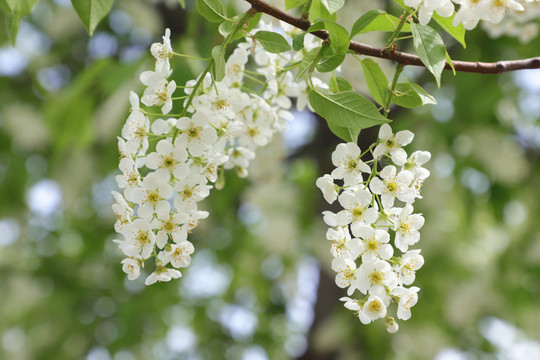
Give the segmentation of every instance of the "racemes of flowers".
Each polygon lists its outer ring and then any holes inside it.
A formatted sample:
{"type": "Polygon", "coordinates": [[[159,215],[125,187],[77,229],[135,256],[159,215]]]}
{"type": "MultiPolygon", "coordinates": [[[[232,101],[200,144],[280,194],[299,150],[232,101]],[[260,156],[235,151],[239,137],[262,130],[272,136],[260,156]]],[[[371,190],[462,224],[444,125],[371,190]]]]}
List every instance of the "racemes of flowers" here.
{"type": "Polygon", "coordinates": [[[421,239],[419,231],[425,222],[421,214],[414,214],[413,202],[421,197],[420,192],[423,181],[431,174],[423,166],[430,158],[430,152],[417,151],[408,156],[403,147],[413,140],[413,133],[405,129],[394,134],[387,123],[381,126],[377,142],[362,153],[355,143],[340,143],[331,156],[335,169],[317,180],[316,184],[321,190],[326,201],[331,204],[337,200],[343,209],[335,214],[329,211],[323,212],[325,222],[329,227],[326,236],[331,243],[332,269],[337,273],[335,279],[337,286],[347,289],[348,297],[341,298],[346,308],[355,312],[362,323],[366,324],[383,317],[388,331],[392,333],[399,329],[395,317],[389,316],[388,309],[393,302],[397,304],[397,319],[408,320],[411,316],[411,307],[417,303],[419,287],[411,286],[415,279],[415,272],[422,267],[424,260],[418,249],[409,249],[421,239]],[[373,158],[364,162],[363,158],[369,155],[373,158]]]}
{"type": "Polygon", "coordinates": [[[418,20],[421,25],[427,25],[435,12],[440,16],[445,17],[450,17],[455,13],[453,21],[454,27],[463,24],[465,29],[470,30],[475,28],[480,20],[483,20],[493,24],[497,24],[501,22],[506,12],[520,12],[527,11],[529,6],[534,2],[539,0],[403,0],[403,3],[417,11],[418,20]],[[460,6],[456,11],[454,3],[460,6]]]}
{"type": "MultiPolygon", "coordinates": [[[[174,56],[186,56],[175,53],[171,47],[170,32],[167,28],[163,42],[151,45],[151,53],[156,58],[155,70],[142,72],[139,79],[146,87],[140,100],[134,92],[130,93],[131,112],[118,139],[121,175],[115,177],[122,193],[113,191],[114,201],[113,210],[117,217],[114,229],[122,236],[115,241],[126,258],[122,260],[123,270],[130,280],[138,279],[147,259],[154,258],[155,270],[145,280],[146,285],[181,277],[180,269],[189,266],[194,248],[187,235],[210,213],[199,209],[199,203],[209,195],[211,189],[223,185],[222,173],[224,169],[235,169],[239,176],[246,177],[249,164],[255,157],[256,148],[267,144],[275,133],[285,131],[287,120],[291,118],[292,96],[297,98],[297,108],[302,109],[307,102],[307,84],[303,81],[295,81],[291,73],[283,70],[291,63],[298,61],[298,56],[291,53],[272,54],[267,52],[248,36],[245,42],[240,43],[226,62],[224,78],[218,82],[210,72],[211,65],[196,79],[189,81],[181,89],[170,77],[173,71],[169,60],[174,56]],[[175,101],[180,102],[179,107],[183,109],[179,114],[171,114],[175,101]],[[250,57],[254,59],[255,71],[245,69],[250,57]],[[162,113],[148,112],[140,103],[148,107],[158,108],[162,113]],[[183,90],[184,94],[177,97],[173,95],[183,90]]],[[[255,32],[272,26],[261,23],[255,32]]]]}

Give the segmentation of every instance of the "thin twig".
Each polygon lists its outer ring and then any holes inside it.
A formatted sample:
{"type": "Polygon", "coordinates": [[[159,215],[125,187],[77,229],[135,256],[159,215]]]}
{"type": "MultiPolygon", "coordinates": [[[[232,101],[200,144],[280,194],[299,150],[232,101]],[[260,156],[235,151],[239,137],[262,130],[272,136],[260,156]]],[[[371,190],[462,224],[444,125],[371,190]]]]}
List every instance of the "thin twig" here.
{"type": "MultiPolygon", "coordinates": [[[[526,69],[536,69],[540,68],[540,57],[523,59],[493,62],[489,63],[485,62],[472,62],[453,60],[453,64],[456,71],[486,74],[496,74],[511,71],[526,69]]],[[[382,49],[370,46],[359,42],[351,41],[349,49],[361,55],[365,55],[395,61],[404,65],[424,66],[419,57],[411,54],[390,49],[382,49]]],[[[288,14],[277,8],[272,6],[261,0],[245,0],[252,5],[253,10],[265,13],[273,17],[305,31],[312,25],[310,21],[295,17],[288,14]]],[[[328,32],[324,31],[317,31],[310,33],[326,41],[329,36],[328,32]]],[[[446,63],[445,70],[451,70],[450,64],[446,63]]]]}

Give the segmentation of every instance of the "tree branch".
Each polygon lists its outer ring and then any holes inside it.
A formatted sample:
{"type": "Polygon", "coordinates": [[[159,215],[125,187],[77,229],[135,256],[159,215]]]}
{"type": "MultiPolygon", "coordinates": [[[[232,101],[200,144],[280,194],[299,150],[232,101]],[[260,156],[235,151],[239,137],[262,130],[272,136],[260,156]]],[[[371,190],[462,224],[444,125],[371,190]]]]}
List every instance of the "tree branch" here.
{"type": "MultiPolygon", "coordinates": [[[[456,71],[486,74],[496,74],[511,71],[525,69],[536,69],[540,68],[540,57],[526,59],[505,61],[500,61],[491,63],[481,62],[470,62],[454,60],[453,64],[456,71]]],[[[351,41],[349,49],[359,54],[395,61],[401,64],[405,65],[424,66],[419,57],[411,54],[390,49],[382,49],[373,47],[359,42],[351,41]]],[[[261,0],[245,0],[252,5],[252,8],[257,11],[265,13],[273,17],[305,31],[312,25],[310,21],[295,17],[288,14],[277,8],[272,6],[261,0]]],[[[324,40],[328,39],[329,35],[326,31],[317,31],[310,33],[324,40]]],[[[451,69],[450,65],[446,63],[445,68],[447,71],[451,69]]]]}

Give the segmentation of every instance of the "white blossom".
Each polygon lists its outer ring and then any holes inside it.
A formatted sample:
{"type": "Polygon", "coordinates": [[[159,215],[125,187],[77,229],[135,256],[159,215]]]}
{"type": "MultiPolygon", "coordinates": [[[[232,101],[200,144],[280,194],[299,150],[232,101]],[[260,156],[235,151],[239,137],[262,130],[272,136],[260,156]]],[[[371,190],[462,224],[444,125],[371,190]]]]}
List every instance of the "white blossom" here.
{"type": "Polygon", "coordinates": [[[384,167],[380,174],[382,180],[376,177],[371,180],[370,189],[376,194],[381,195],[381,201],[384,208],[389,209],[393,206],[395,197],[406,203],[412,203],[414,199],[415,194],[414,190],[409,187],[413,180],[413,176],[411,172],[407,170],[403,170],[396,174],[396,168],[391,165],[384,167]]]}
{"type": "Polygon", "coordinates": [[[420,289],[417,287],[406,288],[402,287],[396,287],[392,292],[393,295],[398,297],[398,307],[397,314],[398,318],[402,320],[406,320],[410,319],[411,315],[410,309],[417,303],[418,299],[418,294],[417,294],[420,289]]]}
{"type": "Polygon", "coordinates": [[[396,233],[395,246],[403,252],[406,252],[409,246],[416,244],[420,238],[420,234],[418,230],[424,225],[424,218],[419,214],[412,214],[413,208],[410,204],[402,208],[394,220],[394,229],[396,233]]]}
{"type": "Polygon", "coordinates": [[[132,258],[126,258],[121,261],[121,262],[123,266],[122,269],[128,276],[129,281],[130,280],[134,280],[136,279],[140,276],[140,272],[141,264],[140,260],[132,258]]]}
{"type": "Polygon", "coordinates": [[[371,168],[360,159],[361,152],[359,147],[353,143],[347,143],[345,144],[339,144],[336,149],[332,154],[332,162],[336,168],[331,174],[334,179],[344,179],[344,186],[356,185],[363,181],[361,172],[365,172],[367,173],[371,172],[371,168]]]}
{"type": "Polygon", "coordinates": [[[194,248],[191,242],[187,241],[184,241],[179,243],[171,245],[169,251],[163,251],[157,256],[163,262],[163,266],[169,263],[176,268],[189,266],[191,262],[191,258],[190,255],[194,252],[194,248]]]}
{"type": "Polygon", "coordinates": [[[171,29],[167,28],[163,37],[163,43],[152,43],[150,50],[152,55],[156,60],[156,65],[161,67],[163,63],[166,63],[166,67],[169,67],[169,60],[173,55],[173,51],[171,46],[170,35],[170,30],[171,29]]]}
{"type": "Polygon", "coordinates": [[[180,271],[173,269],[167,268],[163,266],[158,266],[156,270],[147,277],[145,281],[145,285],[152,285],[158,281],[163,282],[169,281],[172,279],[176,279],[181,277],[180,271]]]}
{"type": "Polygon", "coordinates": [[[395,164],[401,166],[407,161],[407,155],[405,151],[402,147],[409,144],[414,139],[414,134],[407,130],[400,131],[394,135],[391,128],[388,124],[383,124],[380,129],[379,134],[379,144],[375,148],[373,152],[373,157],[378,158],[385,154],[389,154],[395,164]]]}
{"type": "Polygon", "coordinates": [[[322,177],[318,178],[316,182],[316,186],[321,190],[326,201],[331,204],[337,199],[338,195],[338,188],[333,179],[330,175],[326,174],[322,177]]]}

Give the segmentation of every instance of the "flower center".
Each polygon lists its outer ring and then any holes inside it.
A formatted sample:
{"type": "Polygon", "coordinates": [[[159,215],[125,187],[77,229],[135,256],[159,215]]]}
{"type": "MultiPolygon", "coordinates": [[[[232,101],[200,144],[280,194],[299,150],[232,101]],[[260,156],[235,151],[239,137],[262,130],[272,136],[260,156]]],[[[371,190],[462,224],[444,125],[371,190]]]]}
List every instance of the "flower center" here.
{"type": "Polygon", "coordinates": [[[369,276],[369,280],[370,279],[372,285],[381,284],[385,278],[385,274],[383,272],[374,270],[369,276]]]}
{"type": "Polygon", "coordinates": [[[155,191],[148,191],[147,196],[147,202],[154,206],[157,204],[160,198],[158,193],[155,191]]]}
{"type": "Polygon", "coordinates": [[[371,301],[368,306],[368,310],[373,313],[377,313],[381,311],[382,307],[381,308],[381,303],[378,301],[371,301]]]}
{"type": "Polygon", "coordinates": [[[147,232],[140,230],[139,230],[135,238],[135,239],[139,244],[143,246],[149,242],[150,241],[149,239],[148,232],[147,232]]]}
{"type": "Polygon", "coordinates": [[[387,187],[388,192],[392,193],[396,191],[398,188],[397,184],[394,182],[390,182],[386,184],[386,189],[387,187]]]}

